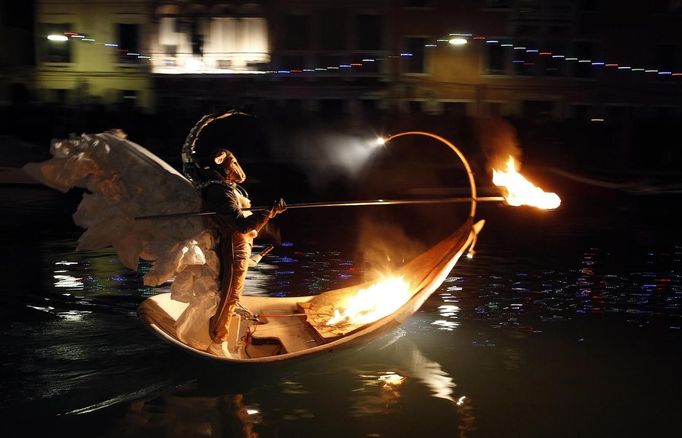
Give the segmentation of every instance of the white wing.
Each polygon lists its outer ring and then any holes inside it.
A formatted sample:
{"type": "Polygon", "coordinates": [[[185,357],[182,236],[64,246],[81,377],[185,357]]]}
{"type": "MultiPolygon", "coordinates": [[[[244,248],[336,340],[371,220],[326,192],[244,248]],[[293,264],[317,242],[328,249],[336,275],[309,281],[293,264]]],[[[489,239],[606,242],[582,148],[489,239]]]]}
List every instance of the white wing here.
{"type": "Polygon", "coordinates": [[[187,316],[192,318],[179,321],[179,329],[194,333],[188,343],[200,346],[208,342],[206,325],[215,305],[219,264],[215,249],[215,239],[199,216],[168,219],[134,220],[140,216],[201,211],[201,198],[188,180],[165,162],[139,145],[109,133],[81,135],[73,139],[53,141],[51,147],[52,159],[39,163],[30,163],[24,166],[24,171],[45,185],[64,192],[73,187],[80,187],[88,189],[73,217],[76,224],[86,229],[78,241],[78,250],[93,250],[112,246],[125,267],[136,270],[140,259],[153,261],[152,269],[144,275],[144,285],[157,286],[175,278],[171,290],[174,299],[190,303],[187,316]]]}

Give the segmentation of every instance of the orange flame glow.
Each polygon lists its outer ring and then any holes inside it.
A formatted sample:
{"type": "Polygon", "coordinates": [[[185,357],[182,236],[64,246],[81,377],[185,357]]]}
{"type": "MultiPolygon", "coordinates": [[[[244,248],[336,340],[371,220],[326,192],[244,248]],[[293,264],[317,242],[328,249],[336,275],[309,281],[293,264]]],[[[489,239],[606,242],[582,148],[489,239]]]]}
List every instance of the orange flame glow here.
{"type": "Polygon", "coordinates": [[[326,325],[334,325],[345,323],[356,325],[368,324],[386,316],[397,310],[401,306],[410,298],[409,286],[402,278],[392,277],[381,281],[365,289],[361,289],[353,296],[346,301],[341,311],[334,309],[334,315],[327,321],[326,325]]]}
{"type": "Polygon", "coordinates": [[[562,201],[556,193],[545,192],[540,188],[534,185],[518,172],[516,163],[513,157],[509,156],[506,164],[507,168],[506,171],[493,169],[493,184],[504,188],[504,196],[507,203],[512,206],[519,206],[524,205],[533,206],[542,209],[552,209],[557,208],[562,201]]]}

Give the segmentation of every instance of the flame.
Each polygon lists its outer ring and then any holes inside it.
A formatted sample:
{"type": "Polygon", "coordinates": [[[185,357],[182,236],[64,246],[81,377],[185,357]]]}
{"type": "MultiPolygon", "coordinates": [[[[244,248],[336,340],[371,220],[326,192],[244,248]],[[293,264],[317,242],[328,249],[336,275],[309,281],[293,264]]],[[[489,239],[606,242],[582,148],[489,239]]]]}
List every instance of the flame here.
{"type": "Polygon", "coordinates": [[[503,187],[505,192],[504,196],[507,203],[512,206],[528,205],[543,209],[552,209],[557,208],[562,201],[556,193],[546,192],[533,184],[517,171],[516,163],[513,157],[509,156],[507,163],[507,171],[493,169],[493,183],[497,186],[503,187]]]}
{"type": "Polygon", "coordinates": [[[405,303],[410,298],[409,285],[400,277],[392,277],[383,280],[365,289],[360,290],[346,301],[344,306],[341,310],[335,309],[334,314],[327,322],[326,325],[336,325],[343,323],[358,325],[368,324],[392,313],[405,303]]]}

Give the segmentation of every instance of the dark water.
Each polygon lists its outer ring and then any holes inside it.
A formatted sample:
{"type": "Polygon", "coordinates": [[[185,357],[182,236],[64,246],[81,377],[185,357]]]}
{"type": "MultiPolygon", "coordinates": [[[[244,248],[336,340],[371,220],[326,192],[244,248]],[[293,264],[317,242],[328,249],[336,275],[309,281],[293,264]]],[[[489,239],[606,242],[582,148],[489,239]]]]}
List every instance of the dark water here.
{"type": "MultiPolygon", "coordinates": [[[[147,297],[164,290],[141,287],[141,275],[123,268],[111,251],[74,253],[79,231],[69,223],[78,196],[25,187],[1,188],[3,276],[1,296],[2,387],[0,401],[3,417],[26,435],[106,436],[417,437],[570,437],[679,436],[681,432],[682,244],[676,219],[667,211],[672,198],[631,198],[604,193],[569,193],[560,211],[545,213],[487,205],[480,208],[480,217],[488,219],[473,260],[463,260],[417,314],[397,329],[367,345],[282,365],[259,367],[228,367],[189,357],[157,339],[136,319],[135,307],[147,297]]],[[[360,280],[366,268],[357,262],[353,236],[358,218],[346,210],[332,213],[286,213],[280,220],[284,245],[252,270],[246,288],[251,293],[293,295],[325,290],[360,280]]],[[[436,217],[429,227],[450,226],[436,217]]]]}

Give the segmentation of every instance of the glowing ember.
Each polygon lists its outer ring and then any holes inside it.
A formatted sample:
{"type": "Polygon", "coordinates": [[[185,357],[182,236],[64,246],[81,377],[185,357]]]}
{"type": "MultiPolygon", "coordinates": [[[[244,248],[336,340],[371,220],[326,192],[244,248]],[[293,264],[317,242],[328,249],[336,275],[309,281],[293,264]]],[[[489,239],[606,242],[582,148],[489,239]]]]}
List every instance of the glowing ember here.
{"type": "Polygon", "coordinates": [[[503,187],[505,192],[504,196],[507,203],[512,206],[528,205],[543,209],[552,209],[556,208],[560,205],[561,201],[558,195],[550,192],[546,192],[534,185],[519,173],[514,158],[510,156],[507,162],[507,171],[493,169],[493,183],[497,186],[503,187]]]}
{"type": "Polygon", "coordinates": [[[368,324],[388,315],[395,311],[401,306],[410,298],[409,285],[401,278],[393,277],[381,281],[365,289],[360,290],[352,297],[346,301],[341,311],[334,309],[334,315],[327,321],[326,325],[336,325],[343,323],[358,325],[368,324]]]}

